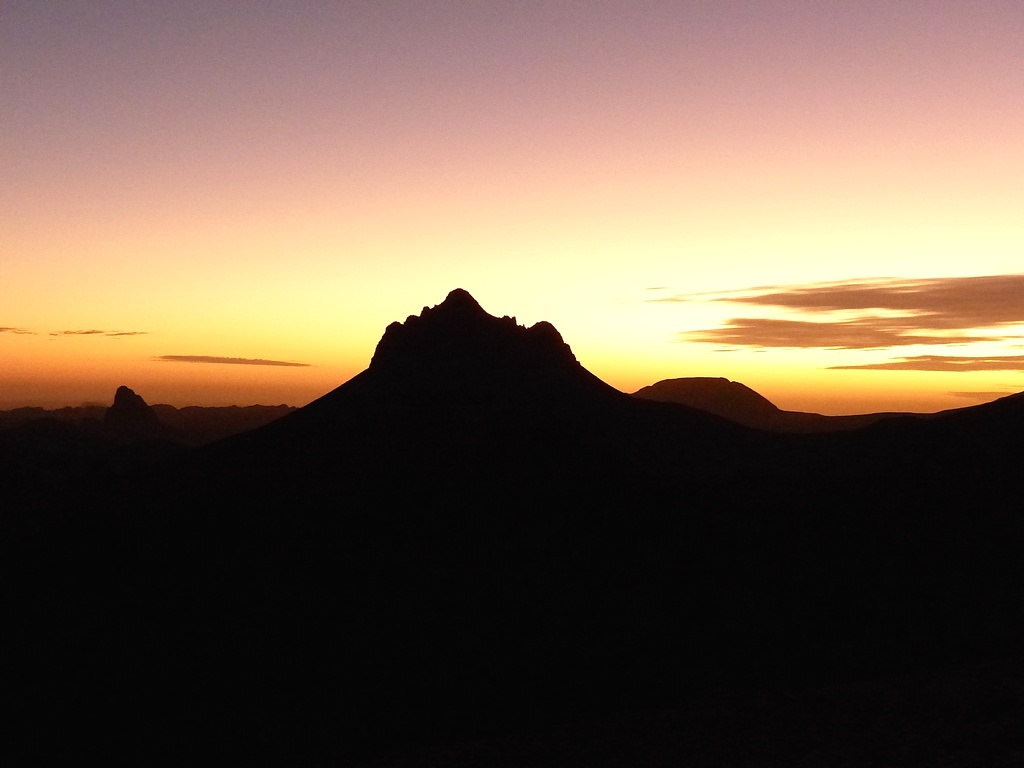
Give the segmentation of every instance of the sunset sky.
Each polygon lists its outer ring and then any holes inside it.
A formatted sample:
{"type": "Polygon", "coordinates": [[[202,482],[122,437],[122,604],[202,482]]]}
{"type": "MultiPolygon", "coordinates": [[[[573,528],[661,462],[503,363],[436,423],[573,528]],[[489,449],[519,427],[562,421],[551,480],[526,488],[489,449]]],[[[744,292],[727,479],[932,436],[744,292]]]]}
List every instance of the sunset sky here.
{"type": "Polygon", "coordinates": [[[128,384],[152,404],[305,404],[365,368],[386,325],[465,287],[492,314],[553,322],[586,368],[625,392],[673,376],[723,376],[746,383],[783,408],[835,413],[956,408],[1024,389],[1024,6],[1017,0],[906,2],[389,1],[363,2],[49,2],[8,0],[0,4],[0,408],[110,403],[117,385],[128,384]]]}

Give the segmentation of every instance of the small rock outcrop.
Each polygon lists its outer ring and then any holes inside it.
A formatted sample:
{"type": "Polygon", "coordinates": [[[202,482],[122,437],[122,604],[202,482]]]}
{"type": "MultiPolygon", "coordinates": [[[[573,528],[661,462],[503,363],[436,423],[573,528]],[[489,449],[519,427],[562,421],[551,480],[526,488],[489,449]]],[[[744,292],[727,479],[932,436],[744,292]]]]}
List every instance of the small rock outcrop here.
{"type": "Polygon", "coordinates": [[[162,437],[166,429],[155,413],[142,397],[126,386],[120,386],[116,391],[112,406],[105,413],[103,424],[104,428],[115,436],[126,439],[141,439],[162,437]]]}

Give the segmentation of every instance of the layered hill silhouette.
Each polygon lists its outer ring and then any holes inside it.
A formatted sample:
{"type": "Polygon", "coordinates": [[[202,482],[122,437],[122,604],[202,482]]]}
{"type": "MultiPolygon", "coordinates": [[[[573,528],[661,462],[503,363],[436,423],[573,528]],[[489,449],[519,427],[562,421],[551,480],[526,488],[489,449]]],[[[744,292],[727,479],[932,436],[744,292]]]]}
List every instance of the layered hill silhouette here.
{"type": "MultiPolygon", "coordinates": [[[[15,498],[3,541],[11,632],[5,658],[22,660],[7,689],[25,712],[49,713],[103,735],[102,722],[117,721],[124,751],[216,741],[233,755],[316,763],[356,760],[415,745],[491,738],[626,712],[679,711],[743,692],[856,686],[893,675],[936,676],[957,665],[1016,657],[1024,637],[1024,567],[1018,554],[1024,526],[1016,501],[1024,402],[1021,395],[928,419],[894,418],[836,433],[791,434],[752,429],[696,408],[625,395],[586,371],[551,324],[520,327],[513,317],[491,317],[466,291],[455,290],[440,304],[387,327],[367,370],[308,406],[258,428],[95,483],[15,498]]],[[[888,706],[883,693],[860,693],[867,708],[888,706]]]]}
{"type": "Polygon", "coordinates": [[[633,393],[635,397],[664,402],[674,402],[709,412],[746,426],[765,430],[787,432],[829,432],[861,428],[882,419],[910,415],[892,412],[837,416],[782,410],[766,398],[745,385],[724,378],[704,377],[686,377],[658,381],[633,393]]]}
{"type": "Polygon", "coordinates": [[[116,390],[111,406],[95,405],[72,406],[54,409],[24,407],[0,412],[0,433],[34,422],[58,422],[78,428],[88,435],[130,443],[157,439],[196,446],[209,443],[262,426],[293,411],[294,407],[286,405],[216,406],[188,406],[181,408],[165,404],[149,404],[126,385],[116,390]]]}
{"type": "Polygon", "coordinates": [[[175,407],[161,404],[152,406],[126,385],[116,390],[111,407],[90,405],[49,410],[41,408],[21,408],[0,412],[0,488],[11,506],[16,498],[38,499],[38,494],[67,493],[85,483],[102,482],[185,451],[186,447],[203,445],[262,426],[295,410],[288,406],[175,407]]]}

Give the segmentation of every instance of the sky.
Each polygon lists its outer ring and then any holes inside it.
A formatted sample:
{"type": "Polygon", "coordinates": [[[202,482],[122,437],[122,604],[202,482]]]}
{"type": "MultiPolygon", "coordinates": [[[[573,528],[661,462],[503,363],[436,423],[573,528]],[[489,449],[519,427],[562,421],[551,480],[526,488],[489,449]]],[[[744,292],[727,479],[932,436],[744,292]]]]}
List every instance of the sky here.
{"type": "Polygon", "coordinates": [[[384,328],[464,287],[492,314],[554,323],[583,365],[624,392],[675,376],[720,376],[743,382],[785,409],[823,412],[933,411],[978,403],[1024,389],[1024,10],[1017,0],[903,2],[715,1],[266,2],[50,2],[6,0],[0,4],[0,408],[108,403],[123,383],[154,404],[306,404],[366,368],[384,328]]]}

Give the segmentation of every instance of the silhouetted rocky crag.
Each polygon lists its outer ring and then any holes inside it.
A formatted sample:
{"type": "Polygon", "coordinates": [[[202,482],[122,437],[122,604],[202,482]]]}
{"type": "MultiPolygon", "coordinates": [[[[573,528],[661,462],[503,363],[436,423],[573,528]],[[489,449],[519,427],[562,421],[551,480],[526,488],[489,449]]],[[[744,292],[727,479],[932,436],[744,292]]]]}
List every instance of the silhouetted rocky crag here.
{"type": "Polygon", "coordinates": [[[168,436],[172,433],[160,420],[144,399],[126,386],[120,386],[116,391],[112,406],[106,411],[103,422],[104,429],[112,438],[131,442],[148,439],[157,439],[168,436]]]}

